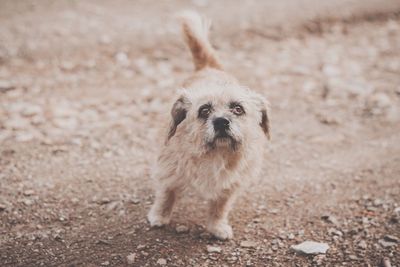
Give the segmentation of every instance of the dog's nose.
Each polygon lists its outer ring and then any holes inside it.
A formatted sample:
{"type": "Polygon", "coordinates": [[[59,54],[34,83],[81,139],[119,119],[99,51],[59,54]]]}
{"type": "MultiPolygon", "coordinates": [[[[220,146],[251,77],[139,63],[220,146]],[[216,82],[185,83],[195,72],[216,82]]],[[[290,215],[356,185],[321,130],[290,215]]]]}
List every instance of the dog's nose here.
{"type": "Polygon", "coordinates": [[[213,122],[214,128],[216,131],[221,130],[225,130],[229,128],[230,121],[222,117],[218,117],[220,118],[216,118],[213,122]]]}

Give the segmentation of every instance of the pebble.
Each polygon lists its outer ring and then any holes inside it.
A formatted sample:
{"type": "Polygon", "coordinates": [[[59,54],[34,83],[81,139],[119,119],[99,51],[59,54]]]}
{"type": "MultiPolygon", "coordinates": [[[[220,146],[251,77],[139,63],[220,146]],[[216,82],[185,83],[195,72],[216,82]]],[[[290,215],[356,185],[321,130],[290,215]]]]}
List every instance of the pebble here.
{"type": "Polygon", "coordinates": [[[210,253],[221,253],[222,250],[221,247],[217,246],[207,245],[207,252],[210,253]]]}
{"type": "Polygon", "coordinates": [[[6,205],[1,203],[0,204],[0,211],[4,211],[6,209],[6,205]]]}
{"type": "Polygon", "coordinates": [[[136,205],[139,204],[140,204],[141,200],[138,198],[132,198],[130,201],[131,203],[136,205]]]}
{"type": "Polygon", "coordinates": [[[27,206],[31,206],[33,204],[33,200],[28,199],[24,199],[23,201],[22,199],[22,203],[26,205],[27,206]]]}
{"type": "Polygon", "coordinates": [[[398,245],[394,242],[389,242],[381,239],[381,240],[378,241],[378,242],[382,247],[387,248],[392,247],[398,245]]]}
{"type": "Polygon", "coordinates": [[[189,228],[187,226],[183,225],[180,225],[176,227],[176,232],[179,233],[185,233],[189,232],[189,228]]]}
{"type": "Polygon", "coordinates": [[[10,90],[13,90],[15,87],[12,83],[7,81],[1,80],[0,81],[0,92],[6,92],[10,90]]]}
{"type": "Polygon", "coordinates": [[[121,66],[126,67],[130,65],[130,61],[126,53],[122,52],[118,52],[115,56],[115,59],[117,63],[121,66]]]}
{"type": "Polygon", "coordinates": [[[340,231],[334,228],[329,228],[328,231],[329,235],[343,236],[343,233],[340,231]]]}
{"type": "Polygon", "coordinates": [[[107,45],[111,43],[111,39],[110,36],[106,35],[102,35],[99,40],[100,43],[103,44],[107,44],[107,45]]]}
{"type": "Polygon", "coordinates": [[[108,261],[106,261],[100,264],[103,266],[107,266],[110,265],[110,262],[108,261]]]}
{"type": "Polygon", "coordinates": [[[142,249],[146,248],[146,245],[141,244],[140,243],[137,247],[138,250],[142,250],[142,249]]]}
{"type": "Polygon", "coordinates": [[[358,260],[358,257],[355,255],[350,255],[348,256],[349,258],[350,259],[354,261],[358,260]]]}
{"type": "Polygon", "coordinates": [[[257,243],[253,241],[245,240],[247,241],[242,241],[240,242],[240,246],[244,248],[253,248],[257,246],[257,243]]]}
{"type": "Polygon", "coordinates": [[[399,243],[399,238],[395,236],[391,235],[385,235],[384,238],[385,241],[399,243]]]}
{"type": "Polygon", "coordinates": [[[367,111],[371,113],[369,114],[376,115],[380,115],[385,114],[392,104],[390,99],[388,95],[384,93],[381,92],[370,95],[367,99],[366,106],[367,111]]]}
{"type": "Polygon", "coordinates": [[[313,262],[318,266],[322,265],[324,260],[326,259],[326,256],[324,255],[320,255],[322,254],[318,255],[313,258],[313,262]]]}
{"type": "Polygon", "coordinates": [[[26,117],[29,117],[42,113],[42,108],[40,106],[32,105],[26,105],[21,112],[22,115],[26,117]]]}
{"type": "Polygon", "coordinates": [[[136,256],[136,253],[132,253],[130,254],[126,257],[128,265],[130,265],[134,264],[136,256]]]}
{"type": "Polygon", "coordinates": [[[111,200],[110,199],[105,197],[106,198],[102,198],[98,203],[101,205],[107,204],[111,202],[111,200]]]}
{"type": "Polygon", "coordinates": [[[30,196],[34,194],[36,192],[33,190],[26,190],[22,193],[26,196],[30,196]]]}
{"type": "Polygon", "coordinates": [[[30,125],[29,121],[21,117],[13,117],[6,121],[5,122],[4,124],[6,128],[14,130],[22,130],[27,129],[30,125]]]}
{"type": "Polygon", "coordinates": [[[307,254],[325,254],[328,249],[329,249],[329,245],[325,243],[321,243],[312,241],[306,241],[296,245],[292,245],[291,248],[292,249],[297,252],[307,254]]]}
{"type": "Polygon", "coordinates": [[[30,141],[34,139],[34,135],[32,133],[28,132],[20,132],[15,135],[15,140],[18,142],[26,142],[30,141]]]}
{"type": "Polygon", "coordinates": [[[157,260],[157,264],[160,265],[166,265],[167,264],[167,260],[163,258],[161,258],[157,260]]]}
{"type": "Polygon", "coordinates": [[[55,118],[53,121],[54,125],[59,128],[61,129],[68,130],[73,130],[77,128],[78,126],[78,122],[76,118],[72,117],[67,117],[65,118],[55,118]]]}
{"type": "Polygon", "coordinates": [[[339,223],[337,219],[335,219],[337,218],[331,215],[324,215],[320,217],[322,218],[320,219],[322,219],[327,222],[330,223],[334,224],[335,225],[339,225],[339,223]]]}
{"type": "Polygon", "coordinates": [[[357,246],[363,249],[366,249],[367,247],[367,243],[363,240],[359,242],[357,246]]]}

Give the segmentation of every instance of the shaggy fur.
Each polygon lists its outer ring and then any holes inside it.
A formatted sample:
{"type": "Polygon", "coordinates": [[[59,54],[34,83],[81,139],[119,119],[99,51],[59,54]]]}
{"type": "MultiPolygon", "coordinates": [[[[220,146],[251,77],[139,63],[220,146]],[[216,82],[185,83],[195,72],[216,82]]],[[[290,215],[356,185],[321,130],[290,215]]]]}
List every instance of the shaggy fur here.
{"type": "Polygon", "coordinates": [[[195,13],[187,13],[182,16],[183,34],[192,54],[196,72],[184,82],[182,93],[178,97],[171,110],[172,117],[165,144],[161,151],[155,168],[152,173],[156,186],[156,196],[155,201],[148,215],[151,226],[161,226],[169,223],[175,201],[188,189],[195,191],[201,196],[209,201],[209,212],[207,230],[220,239],[228,239],[233,237],[232,229],[228,222],[228,213],[239,189],[252,177],[256,176],[260,168],[265,135],[269,137],[269,124],[266,101],[263,97],[240,85],[236,79],[222,70],[221,64],[208,39],[208,34],[210,22],[195,13]]]}

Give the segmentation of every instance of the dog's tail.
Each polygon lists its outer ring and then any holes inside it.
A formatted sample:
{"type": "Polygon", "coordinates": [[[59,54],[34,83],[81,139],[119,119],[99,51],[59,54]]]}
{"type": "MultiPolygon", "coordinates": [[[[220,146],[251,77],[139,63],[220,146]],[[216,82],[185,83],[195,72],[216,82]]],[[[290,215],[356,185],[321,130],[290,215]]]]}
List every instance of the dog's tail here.
{"type": "Polygon", "coordinates": [[[206,67],[209,67],[218,69],[222,69],[222,66],[217,56],[215,51],[211,45],[208,37],[209,31],[211,24],[210,20],[201,16],[197,13],[193,11],[186,11],[179,15],[182,20],[182,24],[183,34],[186,42],[190,49],[192,54],[195,67],[196,70],[200,70],[206,67]]]}

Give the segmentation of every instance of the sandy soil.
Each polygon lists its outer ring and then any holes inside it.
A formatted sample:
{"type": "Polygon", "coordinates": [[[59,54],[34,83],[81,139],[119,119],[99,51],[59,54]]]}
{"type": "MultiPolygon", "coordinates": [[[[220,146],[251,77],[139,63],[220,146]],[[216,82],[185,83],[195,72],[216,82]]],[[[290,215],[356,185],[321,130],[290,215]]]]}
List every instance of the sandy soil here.
{"type": "Polygon", "coordinates": [[[396,1],[338,1],[315,5],[321,1],[249,1],[245,3],[199,0],[189,2],[177,0],[157,2],[141,1],[2,1],[0,8],[0,266],[203,266],[379,266],[385,258],[393,266],[400,266],[400,3],[396,1]],[[186,75],[192,71],[190,55],[180,38],[178,23],[171,18],[175,11],[185,8],[195,8],[214,19],[212,38],[227,69],[244,83],[269,98],[272,108],[272,139],[265,151],[264,171],[258,179],[258,185],[240,199],[230,215],[236,238],[226,242],[215,240],[204,231],[205,204],[195,196],[189,196],[183,201],[199,208],[194,211],[178,205],[171,225],[161,229],[150,229],[145,216],[153,200],[149,172],[160,142],[158,125],[166,119],[177,88],[186,75]],[[300,255],[289,247],[306,239],[329,244],[328,253],[319,255],[300,255]],[[220,252],[208,252],[207,246],[214,246],[220,252]]]}

